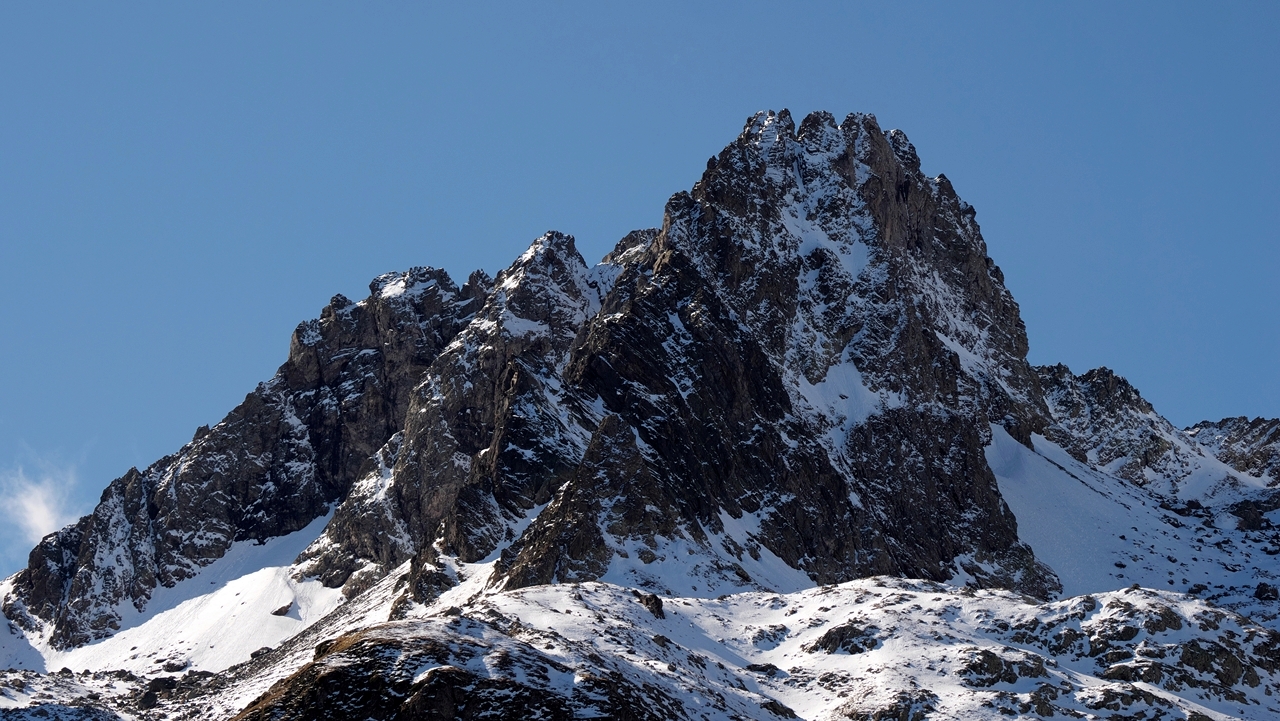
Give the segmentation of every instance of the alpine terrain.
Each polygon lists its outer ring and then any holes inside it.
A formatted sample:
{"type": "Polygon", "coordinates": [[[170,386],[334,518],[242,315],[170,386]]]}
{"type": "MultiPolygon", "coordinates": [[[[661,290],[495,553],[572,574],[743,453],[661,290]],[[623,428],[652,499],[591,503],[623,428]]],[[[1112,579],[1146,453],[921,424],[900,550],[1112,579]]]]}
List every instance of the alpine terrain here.
{"type": "Polygon", "coordinates": [[[810,114],[797,126],[786,111],[755,114],[690,190],[670,197],[659,228],[633,231],[595,266],[584,262],[571,236],[549,231],[495,278],[477,270],[461,285],[439,268],[416,268],[375,278],[362,301],[339,296],[293,333],[286,362],[216,426],[199,428],[187,446],[109,483],[93,513],[40,541],[25,568],[0,586],[7,631],[0,636],[0,717],[19,719],[877,719],[1280,719],[1280,420],[1232,418],[1176,429],[1114,371],[1031,366],[1024,324],[968,205],[944,176],[926,177],[908,137],[866,115],[810,114]]]}

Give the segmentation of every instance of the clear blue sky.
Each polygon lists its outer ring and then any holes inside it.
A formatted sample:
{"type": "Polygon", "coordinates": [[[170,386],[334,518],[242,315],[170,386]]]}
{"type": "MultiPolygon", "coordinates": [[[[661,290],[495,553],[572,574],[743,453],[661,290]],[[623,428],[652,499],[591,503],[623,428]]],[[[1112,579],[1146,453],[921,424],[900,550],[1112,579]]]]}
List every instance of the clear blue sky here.
{"type": "Polygon", "coordinates": [[[1280,83],[1280,3],[558,3],[298,3],[164,3],[0,4],[0,519],[0,573],[19,567],[39,523],[88,510],[109,480],[179,448],[198,425],[215,422],[285,359],[290,331],[338,292],[362,298],[373,275],[414,265],[441,265],[459,279],[478,266],[495,273],[547,228],[573,233],[591,262],[630,229],[658,225],[666,197],[693,184],[706,163],[757,109],[865,111],[914,140],[928,174],[945,173],[976,210],[989,246],[1023,310],[1035,363],[1065,362],[1078,372],[1104,364],[1127,376],[1175,424],[1231,415],[1280,416],[1278,108],[1280,83]]]}

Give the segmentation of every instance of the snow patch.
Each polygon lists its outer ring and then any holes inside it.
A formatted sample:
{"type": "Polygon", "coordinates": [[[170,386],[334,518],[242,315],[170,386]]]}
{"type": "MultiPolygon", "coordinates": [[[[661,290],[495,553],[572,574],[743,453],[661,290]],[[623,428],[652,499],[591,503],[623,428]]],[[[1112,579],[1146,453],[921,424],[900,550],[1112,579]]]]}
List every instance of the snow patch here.
{"type": "Polygon", "coordinates": [[[248,540],[235,543],[224,556],[172,588],[157,587],[143,613],[126,603],[120,604],[121,629],[109,638],[67,651],[52,649],[44,638],[27,639],[11,635],[0,640],[0,665],[31,667],[42,671],[67,667],[74,670],[123,669],[150,675],[167,669],[219,671],[249,659],[253,650],[273,646],[300,632],[344,602],[340,590],[327,588],[313,580],[296,581],[290,577],[293,559],[319,536],[331,517],[326,515],[291,535],[274,538],[260,545],[248,540]]]}

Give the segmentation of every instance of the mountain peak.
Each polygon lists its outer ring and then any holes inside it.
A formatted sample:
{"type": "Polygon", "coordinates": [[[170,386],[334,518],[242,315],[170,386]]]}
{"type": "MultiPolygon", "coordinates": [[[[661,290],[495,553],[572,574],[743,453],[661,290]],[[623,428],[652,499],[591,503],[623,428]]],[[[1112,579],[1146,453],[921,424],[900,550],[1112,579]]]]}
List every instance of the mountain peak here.
{"type": "Polygon", "coordinates": [[[527,250],[518,257],[513,266],[530,263],[546,263],[558,258],[575,258],[581,263],[581,257],[576,248],[573,236],[553,230],[549,230],[532,242],[527,250]]]}
{"type": "Polygon", "coordinates": [[[740,138],[764,148],[769,148],[776,144],[789,140],[794,141],[795,137],[795,126],[790,113],[786,108],[778,112],[771,110],[758,112],[749,118],[745,124],[740,138]]]}

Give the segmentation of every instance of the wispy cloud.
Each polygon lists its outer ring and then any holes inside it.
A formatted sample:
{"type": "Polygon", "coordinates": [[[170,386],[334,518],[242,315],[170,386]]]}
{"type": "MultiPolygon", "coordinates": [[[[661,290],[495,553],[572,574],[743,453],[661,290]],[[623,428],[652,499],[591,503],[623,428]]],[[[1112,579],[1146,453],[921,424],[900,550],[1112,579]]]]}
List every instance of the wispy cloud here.
{"type": "Polygon", "coordinates": [[[74,507],[73,491],[78,481],[74,466],[60,466],[42,461],[34,473],[29,473],[22,467],[0,472],[0,516],[5,522],[11,537],[18,537],[27,544],[34,544],[46,535],[67,525],[79,516],[79,509],[74,507]]]}

